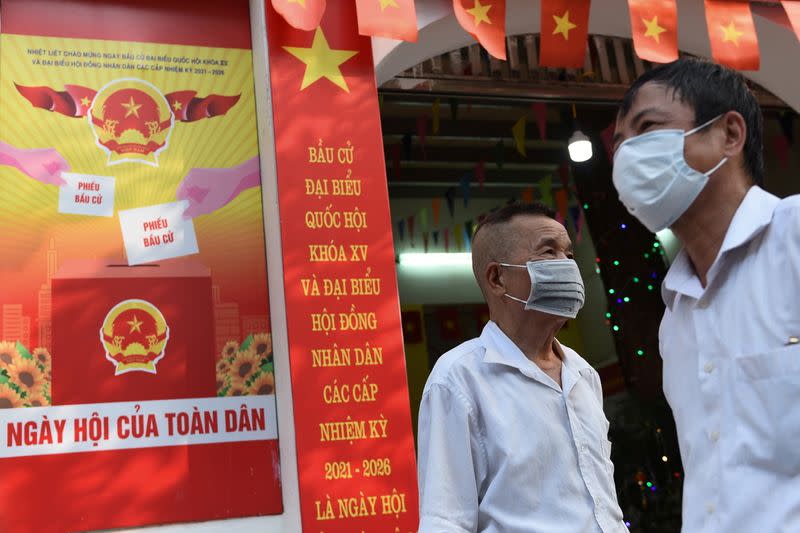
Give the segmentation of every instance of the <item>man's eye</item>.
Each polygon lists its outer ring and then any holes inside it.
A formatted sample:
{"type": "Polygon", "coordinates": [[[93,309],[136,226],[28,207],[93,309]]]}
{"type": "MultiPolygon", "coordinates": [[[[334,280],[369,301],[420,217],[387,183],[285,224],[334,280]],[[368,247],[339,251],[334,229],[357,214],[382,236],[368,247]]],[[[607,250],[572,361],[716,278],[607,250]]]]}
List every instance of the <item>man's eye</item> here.
{"type": "Polygon", "coordinates": [[[651,128],[651,127],[656,125],[656,123],[652,121],[645,121],[640,124],[639,130],[640,132],[644,132],[651,128]]]}

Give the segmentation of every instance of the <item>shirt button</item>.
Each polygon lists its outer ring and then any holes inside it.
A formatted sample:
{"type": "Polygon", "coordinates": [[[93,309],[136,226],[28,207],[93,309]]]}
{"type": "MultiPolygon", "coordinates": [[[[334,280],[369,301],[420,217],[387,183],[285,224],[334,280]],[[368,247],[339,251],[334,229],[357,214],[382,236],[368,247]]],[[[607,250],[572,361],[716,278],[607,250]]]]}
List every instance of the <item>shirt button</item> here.
{"type": "Polygon", "coordinates": [[[718,431],[712,431],[709,436],[709,437],[711,441],[716,443],[719,439],[720,436],[718,431]]]}
{"type": "Polygon", "coordinates": [[[715,365],[711,362],[707,362],[704,366],[704,371],[709,374],[712,373],[715,367],[715,365]]]}
{"type": "Polygon", "coordinates": [[[713,514],[715,511],[715,507],[713,504],[709,503],[706,505],[706,509],[708,513],[709,514],[713,514]]]}

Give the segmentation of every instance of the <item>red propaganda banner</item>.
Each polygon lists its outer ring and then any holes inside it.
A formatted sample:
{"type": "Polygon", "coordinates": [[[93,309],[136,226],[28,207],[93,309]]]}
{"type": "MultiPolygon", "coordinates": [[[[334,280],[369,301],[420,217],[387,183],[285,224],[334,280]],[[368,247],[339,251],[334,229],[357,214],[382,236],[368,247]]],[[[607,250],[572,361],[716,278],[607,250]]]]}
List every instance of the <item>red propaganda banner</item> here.
{"type": "Polygon", "coordinates": [[[587,46],[590,5],[590,0],[549,0],[540,2],[541,26],[541,39],[540,66],[555,67],[578,68],[583,64],[587,46]]]}
{"type": "Polygon", "coordinates": [[[220,2],[53,0],[2,0],[0,46],[0,197],[5,205],[0,218],[0,432],[0,530],[16,533],[55,533],[102,530],[282,513],[275,393],[248,1],[226,1],[224,18],[219,16],[220,2]]]}
{"type": "Polygon", "coordinates": [[[677,37],[677,9],[676,0],[628,0],[634,45],[637,55],[642,59],[655,62],[665,63],[677,60],[678,56],[677,37]]]}
{"type": "Polygon", "coordinates": [[[712,58],[721,64],[740,70],[758,70],[760,66],[760,57],[757,36],[749,2],[745,0],[705,0],[706,21],[711,44],[712,58]]]}
{"type": "Polygon", "coordinates": [[[354,3],[346,2],[327,10],[320,26],[313,32],[296,31],[266,2],[285,288],[303,531],[333,533],[413,532],[418,526],[418,502],[415,464],[381,130],[370,38],[359,36],[354,3]]]}

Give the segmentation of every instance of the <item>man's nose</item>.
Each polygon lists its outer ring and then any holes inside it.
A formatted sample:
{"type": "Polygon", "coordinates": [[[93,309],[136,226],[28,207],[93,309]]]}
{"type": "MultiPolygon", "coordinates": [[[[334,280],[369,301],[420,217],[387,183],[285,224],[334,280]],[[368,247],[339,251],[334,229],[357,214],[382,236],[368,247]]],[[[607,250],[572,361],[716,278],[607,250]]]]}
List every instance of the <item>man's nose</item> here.
{"type": "Polygon", "coordinates": [[[568,257],[567,252],[563,251],[560,251],[556,253],[557,260],[558,259],[568,259],[568,257]]]}

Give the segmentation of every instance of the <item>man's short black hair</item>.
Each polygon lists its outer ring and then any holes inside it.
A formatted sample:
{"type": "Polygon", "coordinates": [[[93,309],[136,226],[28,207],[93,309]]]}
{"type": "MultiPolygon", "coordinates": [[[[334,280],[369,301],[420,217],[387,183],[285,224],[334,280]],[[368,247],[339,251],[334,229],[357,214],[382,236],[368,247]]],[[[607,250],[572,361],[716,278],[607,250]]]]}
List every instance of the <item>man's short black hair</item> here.
{"type": "Polygon", "coordinates": [[[754,95],[748,87],[743,76],[735,71],[712,62],[689,57],[685,57],[671,63],[659,66],[645,73],[633,83],[624,96],[619,111],[620,116],[624,117],[630,110],[640,88],[648,82],[653,82],[673,91],[676,98],[691,107],[695,113],[695,127],[700,125],[723,113],[730,111],[737,111],[743,116],[747,129],[747,134],[744,147],[744,161],[747,172],[757,185],[763,185],[764,177],[762,112],[754,95]]]}
{"type": "Polygon", "coordinates": [[[520,215],[537,216],[535,215],[544,216],[555,219],[555,211],[549,207],[539,202],[534,202],[529,204],[519,203],[510,204],[488,214],[478,225],[473,236],[473,240],[480,230],[485,227],[509,222],[513,218],[520,215]]]}

